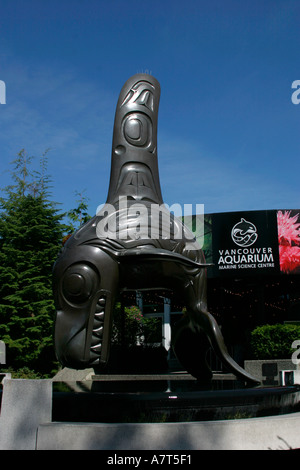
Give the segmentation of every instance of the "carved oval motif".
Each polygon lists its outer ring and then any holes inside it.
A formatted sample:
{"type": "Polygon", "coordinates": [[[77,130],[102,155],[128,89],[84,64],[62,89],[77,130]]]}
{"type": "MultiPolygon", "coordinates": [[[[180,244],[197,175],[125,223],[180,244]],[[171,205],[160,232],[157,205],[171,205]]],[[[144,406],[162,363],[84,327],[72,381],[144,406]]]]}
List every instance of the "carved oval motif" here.
{"type": "Polygon", "coordinates": [[[137,140],[140,139],[142,130],[142,124],[140,120],[133,118],[126,120],[125,127],[124,129],[127,137],[133,140],[137,140]]]}
{"type": "Polygon", "coordinates": [[[150,130],[151,128],[151,124],[148,118],[144,115],[140,113],[135,113],[127,116],[124,121],[123,128],[124,136],[128,143],[135,146],[141,147],[145,146],[149,144],[151,140],[151,134],[150,130]]]}

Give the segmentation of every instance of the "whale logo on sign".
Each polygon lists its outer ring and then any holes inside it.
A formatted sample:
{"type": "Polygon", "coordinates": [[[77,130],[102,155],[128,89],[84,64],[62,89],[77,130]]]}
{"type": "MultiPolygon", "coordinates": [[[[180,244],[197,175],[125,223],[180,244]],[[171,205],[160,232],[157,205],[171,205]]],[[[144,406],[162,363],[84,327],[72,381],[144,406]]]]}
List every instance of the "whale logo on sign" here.
{"type": "Polygon", "coordinates": [[[241,247],[248,247],[254,244],[258,237],[256,226],[252,223],[248,221],[241,217],[241,221],[236,224],[232,229],[231,234],[232,239],[234,243],[241,247]]]}

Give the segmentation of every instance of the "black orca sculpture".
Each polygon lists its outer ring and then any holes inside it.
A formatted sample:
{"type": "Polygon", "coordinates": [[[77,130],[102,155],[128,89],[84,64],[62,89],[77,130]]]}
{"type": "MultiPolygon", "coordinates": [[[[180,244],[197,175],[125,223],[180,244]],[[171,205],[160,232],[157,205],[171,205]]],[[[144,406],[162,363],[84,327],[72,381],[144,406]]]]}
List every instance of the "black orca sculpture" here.
{"type": "Polygon", "coordinates": [[[57,312],[55,322],[55,348],[57,356],[63,366],[80,369],[105,365],[109,358],[114,305],[119,293],[129,289],[171,289],[181,296],[187,312],[186,316],[176,324],[172,332],[172,344],[178,358],[190,373],[201,381],[210,380],[212,375],[205,361],[203,341],[208,338],[212,347],[229,371],[245,382],[253,384],[259,382],[234,361],[228,353],[220,330],[213,316],[207,311],[206,290],[206,264],[204,255],[192,233],[164,206],[160,186],[157,155],[157,121],[160,92],[160,85],[156,79],[146,74],[137,74],[129,79],[122,88],[116,108],[113,138],[110,183],[106,203],[98,213],[69,238],[56,261],[53,272],[53,288],[57,312]]]}

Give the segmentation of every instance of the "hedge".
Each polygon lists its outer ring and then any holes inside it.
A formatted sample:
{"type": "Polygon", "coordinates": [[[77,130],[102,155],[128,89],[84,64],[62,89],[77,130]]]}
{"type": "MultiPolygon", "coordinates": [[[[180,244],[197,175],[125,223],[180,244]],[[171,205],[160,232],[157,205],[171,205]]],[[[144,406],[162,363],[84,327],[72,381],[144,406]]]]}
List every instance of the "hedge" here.
{"type": "Polygon", "coordinates": [[[256,359],[290,359],[295,350],[292,346],[292,343],[296,340],[300,340],[300,325],[290,324],[278,324],[270,325],[263,325],[256,328],[251,332],[251,338],[250,342],[252,355],[256,359]]]}

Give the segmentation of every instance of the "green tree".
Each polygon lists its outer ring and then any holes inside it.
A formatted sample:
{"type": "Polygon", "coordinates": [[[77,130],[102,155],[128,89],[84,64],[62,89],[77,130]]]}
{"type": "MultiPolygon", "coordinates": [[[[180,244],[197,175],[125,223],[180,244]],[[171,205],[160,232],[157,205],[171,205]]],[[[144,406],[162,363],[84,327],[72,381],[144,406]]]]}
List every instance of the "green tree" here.
{"type": "Polygon", "coordinates": [[[66,225],[65,231],[66,233],[63,239],[63,245],[77,229],[91,218],[88,212],[88,198],[84,195],[84,191],[80,192],[76,191],[75,194],[79,199],[76,200],[77,206],[66,213],[67,220],[66,225]]]}
{"type": "Polygon", "coordinates": [[[23,149],[13,162],[14,167],[11,174],[13,184],[3,189],[4,197],[0,197],[0,337],[7,345],[6,361],[8,366],[17,369],[25,366],[43,373],[50,373],[55,361],[52,336],[54,316],[55,312],[52,291],[52,268],[60,248],[65,228],[61,221],[64,214],[59,214],[55,203],[49,200],[49,178],[46,172],[46,152],[41,158],[39,171],[29,171],[33,160],[23,149]]]}
{"type": "Polygon", "coordinates": [[[88,198],[84,195],[84,191],[80,192],[76,191],[75,194],[78,199],[76,200],[77,204],[77,207],[67,212],[67,216],[70,222],[69,225],[69,232],[73,232],[90,219],[91,217],[88,212],[88,198]]]}

